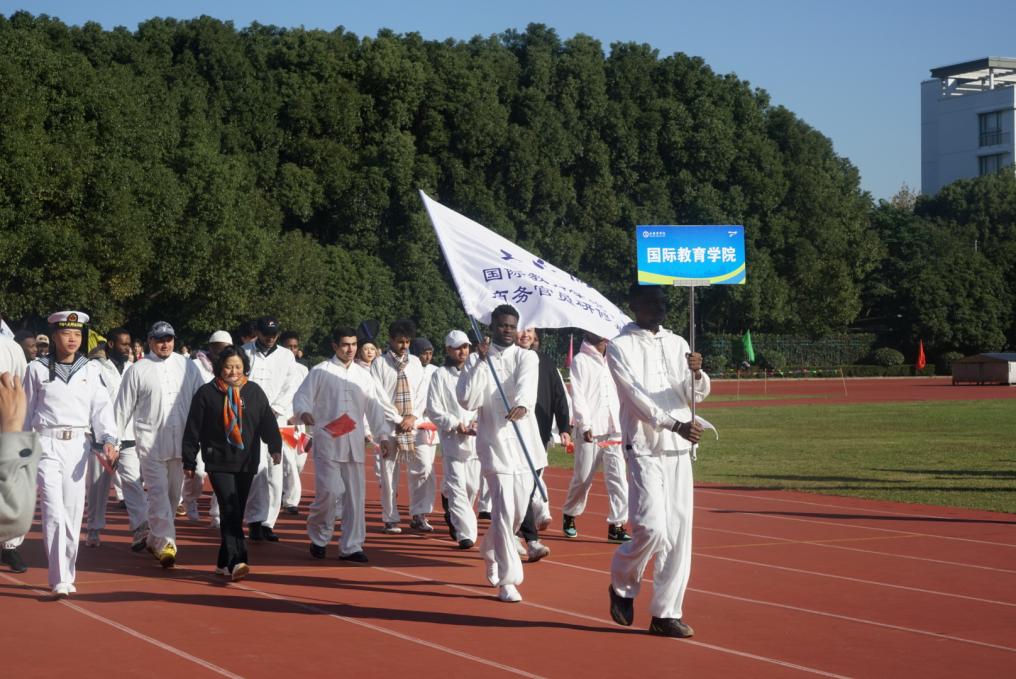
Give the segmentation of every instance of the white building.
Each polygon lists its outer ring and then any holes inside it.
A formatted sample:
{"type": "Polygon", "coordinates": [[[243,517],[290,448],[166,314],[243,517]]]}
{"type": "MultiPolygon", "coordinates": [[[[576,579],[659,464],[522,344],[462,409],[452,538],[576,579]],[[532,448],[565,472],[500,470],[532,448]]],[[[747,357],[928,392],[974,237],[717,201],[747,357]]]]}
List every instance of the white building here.
{"type": "Polygon", "coordinates": [[[1016,115],[1016,58],[987,57],[973,61],[931,69],[932,78],[921,84],[922,148],[922,170],[921,189],[924,194],[933,195],[944,186],[958,179],[985,175],[1013,165],[1016,160],[1016,140],[1014,136],[1014,119],[1016,115]]]}

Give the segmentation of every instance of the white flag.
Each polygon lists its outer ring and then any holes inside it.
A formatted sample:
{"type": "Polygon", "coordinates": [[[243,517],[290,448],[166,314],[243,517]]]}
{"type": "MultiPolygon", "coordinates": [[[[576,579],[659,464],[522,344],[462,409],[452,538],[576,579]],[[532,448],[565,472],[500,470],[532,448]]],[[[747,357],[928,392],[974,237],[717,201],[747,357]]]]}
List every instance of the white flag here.
{"type": "Polygon", "coordinates": [[[519,327],[561,328],[576,327],[611,339],[631,320],[600,293],[585,283],[479,224],[431,199],[421,191],[421,195],[467,314],[483,323],[489,323],[492,310],[502,304],[511,304],[520,312],[519,327]]]}

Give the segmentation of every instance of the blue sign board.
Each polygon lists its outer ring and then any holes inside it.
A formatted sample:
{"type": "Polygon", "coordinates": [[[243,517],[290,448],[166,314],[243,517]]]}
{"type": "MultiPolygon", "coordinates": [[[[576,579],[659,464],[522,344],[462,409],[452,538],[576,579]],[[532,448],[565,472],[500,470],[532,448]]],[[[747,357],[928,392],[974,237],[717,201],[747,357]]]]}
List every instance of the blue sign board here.
{"type": "Polygon", "coordinates": [[[739,225],[643,226],[636,226],[638,282],[644,285],[692,285],[745,284],[745,268],[744,226],[739,225]]]}

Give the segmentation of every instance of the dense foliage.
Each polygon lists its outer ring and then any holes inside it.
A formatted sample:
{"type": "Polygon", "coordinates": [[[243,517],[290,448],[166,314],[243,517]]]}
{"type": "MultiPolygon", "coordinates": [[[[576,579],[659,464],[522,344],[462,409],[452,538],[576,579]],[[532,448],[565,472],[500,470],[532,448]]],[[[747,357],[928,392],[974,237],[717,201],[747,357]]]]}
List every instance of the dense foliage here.
{"type": "MultiPolygon", "coordinates": [[[[163,317],[194,338],[268,311],[313,340],[338,323],[412,316],[433,339],[465,321],[417,194],[418,188],[573,272],[621,303],[634,269],[632,226],[642,223],[744,223],[749,247],[748,284],[702,290],[699,317],[706,333],[754,331],[824,336],[896,306],[918,308],[896,332],[898,340],[958,349],[1012,338],[1012,261],[1000,271],[1001,250],[1016,242],[996,227],[993,196],[947,194],[912,211],[872,206],[851,163],[835,154],[830,141],[742,79],[714,73],[702,60],[682,54],[663,56],[646,44],[602,44],[583,34],[564,40],[544,25],[466,41],[426,41],[416,34],[358,37],[340,28],[330,32],[254,25],[241,30],[213,18],[148,20],[136,30],[71,27],[48,17],[17,13],[0,21],[0,313],[15,319],[69,306],[91,311],[99,328],[125,323],[136,329],[163,317]],[[940,281],[953,262],[929,255],[965,237],[964,229],[976,229],[983,244],[954,284],[940,281]],[[949,306],[953,290],[987,305],[969,317],[949,306]]],[[[685,296],[676,294],[671,326],[686,328],[685,296]]]]}

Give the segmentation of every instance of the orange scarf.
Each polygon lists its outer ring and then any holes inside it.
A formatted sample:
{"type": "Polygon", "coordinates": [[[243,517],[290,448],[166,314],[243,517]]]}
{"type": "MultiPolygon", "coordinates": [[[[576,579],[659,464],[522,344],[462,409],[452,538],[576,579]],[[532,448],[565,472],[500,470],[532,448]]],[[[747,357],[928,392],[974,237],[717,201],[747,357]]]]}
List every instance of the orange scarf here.
{"type": "Polygon", "coordinates": [[[215,379],[216,388],[225,395],[223,406],[223,422],[227,443],[243,451],[242,427],[243,405],[240,395],[240,391],[247,382],[246,376],[242,376],[235,386],[227,383],[220,378],[215,379]]]}

